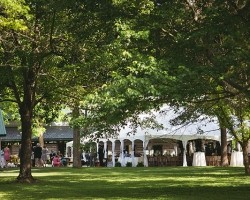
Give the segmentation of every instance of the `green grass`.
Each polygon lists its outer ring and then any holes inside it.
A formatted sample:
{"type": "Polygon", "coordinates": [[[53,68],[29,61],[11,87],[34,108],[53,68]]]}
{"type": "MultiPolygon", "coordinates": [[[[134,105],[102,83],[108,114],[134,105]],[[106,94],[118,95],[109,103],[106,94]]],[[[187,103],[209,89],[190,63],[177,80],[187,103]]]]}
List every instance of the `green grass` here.
{"type": "Polygon", "coordinates": [[[48,200],[63,199],[70,199],[74,200],[79,199],[157,199],[180,200],[218,200],[216,199],[225,200],[250,199],[250,177],[244,176],[244,168],[196,167],[168,167],[154,168],[150,167],[146,168],[135,168],[125,167],[123,168],[83,168],[79,169],[69,168],[52,168],[32,169],[32,174],[39,181],[34,184],[24,184],[16,183],[15,180],[18,174],[18,169],[9,169],[0,171],[0,200],[6,200],[13,199],[17,200],[36,199],[48,200]]]}

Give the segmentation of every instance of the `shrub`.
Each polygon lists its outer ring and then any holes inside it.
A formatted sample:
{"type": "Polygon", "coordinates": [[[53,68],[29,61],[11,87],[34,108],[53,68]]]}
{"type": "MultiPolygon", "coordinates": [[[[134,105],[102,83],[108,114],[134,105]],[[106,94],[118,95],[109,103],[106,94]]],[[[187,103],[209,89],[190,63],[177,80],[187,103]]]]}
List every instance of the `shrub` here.
{"type": "Polygon", "coordinates": [[[138,162],[137,167],[144,167],[144,163],[142,162],[138,162]]]}
{"type": "Polygon", "coordinates": [[[121,163],[120,162],[116,162],[115,165],[115,167],[121,167],[121,163]]]}
{"type": "Polygon", "coordinates": [[[132,167],[132,162],[127,162],[126,165],[126,167],[132,167]]]}

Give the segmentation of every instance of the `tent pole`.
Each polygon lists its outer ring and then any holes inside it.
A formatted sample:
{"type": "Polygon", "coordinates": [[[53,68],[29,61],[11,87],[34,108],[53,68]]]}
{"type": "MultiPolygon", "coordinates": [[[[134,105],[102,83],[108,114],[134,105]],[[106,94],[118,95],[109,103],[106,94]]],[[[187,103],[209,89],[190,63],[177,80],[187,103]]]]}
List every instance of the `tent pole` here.
{"type": "Polygon", "coordinates": [[[187,165],[186,151],[187,140],[186,142],[186,140],[182,140],[183,146],[183,167],[186,167],[187,165]]]}

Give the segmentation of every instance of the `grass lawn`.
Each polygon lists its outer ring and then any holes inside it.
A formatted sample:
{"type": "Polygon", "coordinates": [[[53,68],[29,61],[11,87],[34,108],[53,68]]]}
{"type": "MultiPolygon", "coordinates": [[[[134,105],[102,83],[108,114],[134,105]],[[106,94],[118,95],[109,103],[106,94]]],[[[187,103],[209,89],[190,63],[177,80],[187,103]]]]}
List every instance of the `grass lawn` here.
{"type": "Polygon", "coordinates": [[[13,199],[17,200],[36,199],[48,200],[63,199],[69,199],[73,200],[80,199],[157,199],[180,200],[205,200],[209,199],[214,200],[225,200],[250,199],[250,177],[244,176],[244,168],[234,168],[230,167],[226,168],[216,167],[161,167],[157,168],[151,167],[146,168],[142,167],[132,168],[127,167],[121,168],[86,168],[76,169],[68,167],[69,168],[48,168],[32,169],[33,176],[39,180],[34,184],[21,184],[14,182],[20,169],[8,169],[0,171],[0,200],[6,200],[13,199]]]}

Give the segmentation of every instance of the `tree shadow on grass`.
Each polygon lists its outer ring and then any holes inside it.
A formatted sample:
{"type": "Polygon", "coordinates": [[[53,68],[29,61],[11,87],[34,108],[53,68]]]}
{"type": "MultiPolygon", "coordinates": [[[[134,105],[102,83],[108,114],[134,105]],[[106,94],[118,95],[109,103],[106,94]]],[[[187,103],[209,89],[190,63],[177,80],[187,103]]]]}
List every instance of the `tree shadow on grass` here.
{"type": "Polygon", "coordinates": [[[211,185],[203,186],[195,185],[187,186],[187,183],[183,186],[178,182],[170,182],[172,183],[165,182],[164,186],[162,181],[155,181],[147,184],[138,182],[122,183],[102,181],[102,184],[98,183],[95,181],[85,181],[87,182],[82,182],[78,185],[70,183],[67,184],[63,183],[55,183],[52,185],[38,184],[35,186],[30,187],[26,186],[14,192],[7,192],[4,199],[52,199],[179,199],[192,200],[221,199],[233,200],[238,199],[249,199],[250,192],[248,186],[236,187],[233,186],[215,187],[211,185]]]}
{"type": "Polygon", "coordinates": [[[5,200],[12,199],[85,199],[167,199],[180,200],[221,199],[249,199],[250,193],[250,178],[242,175],[242,169],[234,168],[166,168],[98,168],[76,169],[40,169],[34,171],[34,175],[39,181],[35,184],[22,184],[14,183],[10,177],[1,177],[0,184],[0,197],[5,200]]]}

